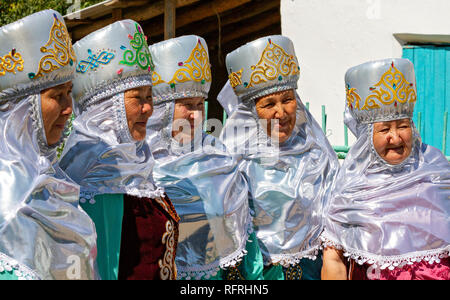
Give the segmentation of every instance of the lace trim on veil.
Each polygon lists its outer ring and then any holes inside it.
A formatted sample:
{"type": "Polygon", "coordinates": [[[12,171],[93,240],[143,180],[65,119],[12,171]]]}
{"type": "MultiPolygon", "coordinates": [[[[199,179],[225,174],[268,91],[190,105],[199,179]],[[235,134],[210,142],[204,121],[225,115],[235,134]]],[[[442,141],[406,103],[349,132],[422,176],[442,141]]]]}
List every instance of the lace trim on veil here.
{"type": "Polygon", "coordinates": [[[343,251],[343,256],[353,260],[360,265],[367,263],[373,266],[373,268],[378,268],[382,270],[386,269],[393,270],[396,268],[401,268],[406,265],[410,265],[424,261],[428,262],[429,264],[440,263],[441,259],[446,258],[450,256],[450,244],[443,248],[430,250],[411,252],[403,255],[389,256],[384,256],[372,254],[367,252],[348,248],[346,248],[326,235],[327,234],[322,234],[321,238],[322,242],[322,246],[324,249],[330,247],[343,251]]]}

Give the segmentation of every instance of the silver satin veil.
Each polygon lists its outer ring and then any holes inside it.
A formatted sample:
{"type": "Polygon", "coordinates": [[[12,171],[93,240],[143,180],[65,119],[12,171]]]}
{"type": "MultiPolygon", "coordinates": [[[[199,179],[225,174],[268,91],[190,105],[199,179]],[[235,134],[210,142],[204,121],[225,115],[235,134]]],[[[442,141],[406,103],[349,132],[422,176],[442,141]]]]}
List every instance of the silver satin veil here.
{"type": "Polygon", "coordinates": [[[228,154],[220,141],[212,136],[202,132],[202,125],[196,133],[193,142],[181,146],[172,137],[172,126],[174,107],[174,101],[165,101],[155,105],[153,114],[150,118],[147,127],[147,139],[156,161],[154,175],[157,184],[164,187],[176,210],[181,219],[179,227],[180,233],[176,261],[179,278],[190,279],[209,278],[217,273],[218,269],[236,265],[246,253],[245,248],[248,237],[251,222],[248,205],[247,188],[245,181],[238,171],[236,161],[228,154]]]}
{"type": "MultiPolygon", "coordinates": [[[[95,204],[94,196],[100,194],[127,194],[139,197],[157,198],[164,195],[164,190],[154,184],[152,171],[154,163],[153,157],[145,141],[137,142],[131,136],[128,127],[124,103],[124,92],[119,92],[115,95],[97,102],[85,108],[80,109],[79,114],[73,122],[73,129],[66,143],[61,159],[60,164],[64,171],[76,182],[81,186],[80,201],[95,204]]],[[[151,85],[150,80],[136,78],[133,80],[129,80],[130,84],[125,90],[145,85],[151,85]]]]}
{"type": "Polygon", "coordinates": [[[274,144],[261,125],[253,101],[240,102],[228,82],[217,98],[230,116],[222,132],[221,137],[229,152],[241,157],[240,169],[249,184],[250,207],[253,215],[253,225],[266,265],[279,263],[286,267],[296,264],[303,258],[315,260],[320,248],[319,236],[323,227],[323,210],[328,199],[331,186],[339,167],[337,156],[331,147],[322,130],[302,103],[298,95],[296,95],[297,102],[296,123],[290,139],[279,145],[274,144]]]}
{"type": "Polygon", "coordinates": [[[47,146],[41,113],[41,94],[36,94],[14,101],[10,100],[7,104],[8,108],[0,111],[0,129],[3,138],[0,147],[0,169],[2,173],[0,184],[0,271],[11,270],[21,279],[96,279],[94,264],[97,252],[95,227],[90,217],[78,206],[79,186],[65,175],[56,163],[56,146],[52,147],[47,146]]]}
{"type": "Polygon", "coordinates": [[[449,255],[450,247],[450,164],[439,150],[423,143],[412,121],[413,133],[413,146],[410,156],[399,165],[390,165],[381,158],[375,150],[373,144],[373,124],[358,124],[347,107],[345,118],[345,122],[357,137],[357,141],[351,148],[338,175],[331,200],[323,238],[325,245],[344,250],[344,255],[361,264],[367,263],[382,269],[392,269],[423,260],[433,263],[449,255]]]}

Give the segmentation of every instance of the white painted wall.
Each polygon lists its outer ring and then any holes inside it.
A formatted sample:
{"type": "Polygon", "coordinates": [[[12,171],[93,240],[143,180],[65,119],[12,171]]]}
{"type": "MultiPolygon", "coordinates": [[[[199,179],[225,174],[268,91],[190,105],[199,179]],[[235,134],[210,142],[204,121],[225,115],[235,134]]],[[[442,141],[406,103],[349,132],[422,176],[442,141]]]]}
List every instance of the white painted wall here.
{"type": "MultiPolygon", "coordinates": [[[[293,40],[301,69],[301,76],[298,90],[303,102],[310,102],[310,110],[321,125],[321,106],[325,104],[328,116],[327,125],[327,134],[332,145],[344,145],[343,122],[343,113],[345,102],[345,93],[344,76],[347,69],[367,61],[402,56],[402,45],[394,38],[393,33],[435,34],[450,35],[450,0],[281,0],[282,34],[293,40]]],[[[349,131],[350,145],[355,140],[349,131]]]]}

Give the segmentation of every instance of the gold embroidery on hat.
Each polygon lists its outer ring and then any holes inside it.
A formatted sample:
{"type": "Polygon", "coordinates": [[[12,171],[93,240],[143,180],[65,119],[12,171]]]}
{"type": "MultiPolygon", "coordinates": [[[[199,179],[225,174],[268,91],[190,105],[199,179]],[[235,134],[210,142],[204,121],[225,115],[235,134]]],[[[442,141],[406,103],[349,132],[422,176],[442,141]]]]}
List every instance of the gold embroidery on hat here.
{"type": "Polygon", "coordinates": [[[279,81],[284,76],[295,75],[299,73],[299,69],[295,57],[286,53],[284,49],[279,46],[271,41],[269,41],[259,61],[256,66],[252,66],[251,69],[255,71],[253,71],[250,77],[250,83],[246,86],[249,88],[261,83],[274,80],[278,78],[279,81]]]}
{"type": "Polygon", "coordinates": [[[192,81],[204,83],[207,82],[211,82],[211,72],[210,65],[207,52],[199,40],[196,46],[192,51],[188,59],[184,62],[179,64],[183,67],[178,69],[174,75],[171,81],[168,82],[168,84],[183,83],[183,82],[192,81]]]}
{"type": "Polygon", "coordinates": [[[352,109],[357,108],[355,109],[360,109],[360,104],[361,98],[356,91],[356,90],[357,89],[353,88],[346,87],[346,93],[347,105],[352,109]]]}
{"type": "Polygon", "coordinates": [[[30,78],[35,79],[44,76],[44,73],[49,73],[62,67],[72,64],[76,61],[76,56],[73,49],[71,40],[66,27],[63,22],[58,19],[56,15],[55,15],[48,42],[39,50],[43,53],[49,53],[40,59],[38,72],[30,78]]]}
{"type": "Polygon", "coordinates": [[[402,104],[408,102],[415,102],[417,98],[415,90],[412,84],[407,81],[402,73],[392,63],[390,69],[382,75],[381,79],[375,86],[371,88],[372,92],[366,99],[362,110],[375,109],[379,108],[383,105],[390,105],[395,102],[402,104]]]}
{"type": "Polygon", "coordinates": [[[24,68],[24,61],[20,53],[16,52],[13,50],[4,56],[0,56],[0,76],[4,76],[7,72],[11,73],[16,74],[16,70],[21,72],[24,68]]]}
{"type": "Polygon", "coordinates": [[[152,83],[154,86],[159,84],[161,83],[165,83],[164,79],[163,81],[160,75],[155,71],[153,71],[152,76],[152,83]]]}
{"type": "Polygon", "coordinates": [[[229,78],[231,86],[234,88],[239,85],[242,84],[242,80],[241,80],[243,69],[242,69],[237,72],[234,72],[230,73],[229,78]]]}

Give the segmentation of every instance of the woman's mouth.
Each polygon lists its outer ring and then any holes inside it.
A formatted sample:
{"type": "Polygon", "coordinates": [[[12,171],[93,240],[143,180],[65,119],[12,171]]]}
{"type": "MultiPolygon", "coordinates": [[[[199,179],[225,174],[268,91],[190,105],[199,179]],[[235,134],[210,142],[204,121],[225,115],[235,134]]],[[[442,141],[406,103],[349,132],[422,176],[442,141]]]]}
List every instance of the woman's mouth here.
{"type": "Polygon", "coordinates": [[[386,151],[387,152],[394,152],[400,155],[402,155],[404,151],[404,146],[402,145],[403,146],[391,147],[387,148],[386,151]]]}
{"type": "Polygon", "coordinates": [[[142,121],[140,122],[136,122],[135,125],[141,127],[146,127],[147,123],[147,122],[142,121]]]}

